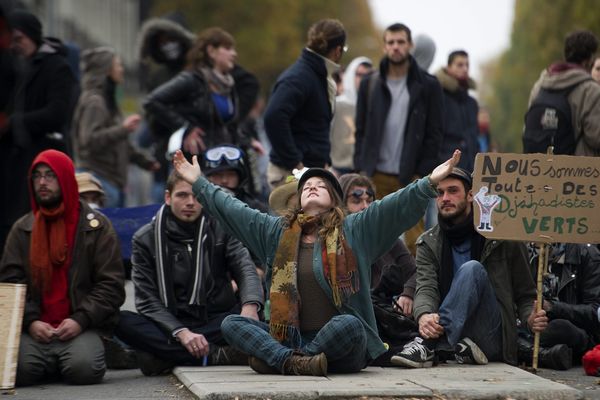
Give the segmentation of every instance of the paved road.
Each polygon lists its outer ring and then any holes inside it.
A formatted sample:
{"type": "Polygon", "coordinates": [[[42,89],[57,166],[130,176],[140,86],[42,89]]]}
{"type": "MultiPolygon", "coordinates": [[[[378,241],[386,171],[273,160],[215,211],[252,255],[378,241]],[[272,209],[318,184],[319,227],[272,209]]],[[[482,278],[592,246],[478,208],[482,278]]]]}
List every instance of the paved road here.
{"type": "Polygon", "coordinates": [[[56,383],[30,387],[16,388],[11,396],[0,396],[1,400],[101,400],[164,399],[191,400],[196,398],[172,375],[159,377],[145,377],[140,370],[109,370],[105,376],[103,383],[97,385],[81,386],[74,386],[56,383]]]}
{"type": "MultiPolygon", "coordinates": [[[[196,397],[179,381],[173,375],[161,377],[144,377],[139,370],[109,370],[103,383],[99,385],[85,386],[72,386],[56,383],[32,387],[18,388],[9,396],[0,396],[1,400],[67,400],[71,399],[84,400],[98,400],[171,399],[191,400],[196,397]]],[[[600,378],[586,376],[580,366],[567,371],[539,370],[537,375],[572,387],[581,391],[586,399],[600,399],[600,378]]]]}
{"type": "Polygon", "coordinates": [[[573,387],[583,392],[585,399],[600,399],[600,377],[586,376],[582,367],[578,366],[566,371],[557,371],[545,369],[541,369],[538,371],[538,375],[544,378],[573,387]]]}

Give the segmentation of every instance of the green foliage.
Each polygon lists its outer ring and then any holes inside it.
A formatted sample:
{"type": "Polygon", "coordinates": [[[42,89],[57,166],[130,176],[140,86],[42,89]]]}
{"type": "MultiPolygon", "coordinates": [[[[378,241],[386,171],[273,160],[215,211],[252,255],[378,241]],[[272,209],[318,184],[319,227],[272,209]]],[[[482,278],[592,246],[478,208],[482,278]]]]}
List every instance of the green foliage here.
{"type": "Polygon", "coordinates": [[[160,16],[175,11],[181,12],[192,31],[197,33],[208,27],[219,26],[231,33],[235,38],[239,64],[257,75],[261,83],[263,94],[268,94],[272,85],[279,74],[297,59],[306,41],[306,32],[311,24],[322,18],[335,18],[341,20],[347,31],[350,50],[342,61],[347,63],[355,57],[363,55],[378,60],[380,53],[380,42],[379,35],[373,24],[367,0],[299,0],[203,0],[199,1],[179,0],[155,0],[151,15],[160,16]]]}
{"type": "Polygon", "coordinates": [[[499,57],[484,68],[483,82],[487,86],[482,97],[483,103],[489,108],[491,117],[491,127],[494,138],[500,145],[503,151],[522,152],[521,139],[524,115],[527,110],[530,90],[544,68],[562,58],[564,39],[568,33],[578,29],[586,29],[600,34],[600,9],[596,0],[517,0],[515,4],[515,13],[512,30],[510,48],[499,57]]]}

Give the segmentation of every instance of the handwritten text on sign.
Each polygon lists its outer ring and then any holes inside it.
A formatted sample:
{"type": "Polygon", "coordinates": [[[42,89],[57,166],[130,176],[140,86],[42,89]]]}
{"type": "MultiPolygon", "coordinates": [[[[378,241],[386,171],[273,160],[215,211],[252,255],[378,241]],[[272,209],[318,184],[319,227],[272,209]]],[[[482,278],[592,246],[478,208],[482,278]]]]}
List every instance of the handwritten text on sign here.
{"type": "Polygon", "coordinates": [[[548,242],[600,243],[600,158],[549,155],[539,154],[483,153],[476,156],[473,180],[473,187],[475,218],[475,228],[487,238],[548,242]]]}

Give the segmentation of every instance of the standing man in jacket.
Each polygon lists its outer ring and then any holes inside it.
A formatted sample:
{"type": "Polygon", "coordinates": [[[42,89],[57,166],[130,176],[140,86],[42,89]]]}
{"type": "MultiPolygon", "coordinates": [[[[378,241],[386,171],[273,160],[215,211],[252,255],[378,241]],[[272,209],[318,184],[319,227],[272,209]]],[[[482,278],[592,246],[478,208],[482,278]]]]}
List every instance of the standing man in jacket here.
{"type": "Polygon", "coordinates": [[[32,211],[17,221],[10,232],[0,266],[0,282],[24,283],[28,286],[21,336],[16,381],[18,386],[38,384],[59,374],[69,384],[95,384],[101,381],[105,372],[105,351],[100,335],[110,335],[117,322],[119,308],[125,299],[123,266],[117,236],[108,219],[79,200],[73,162],[64,153],[54,150],[47,150],[36,156],[29,173],[32,211]]]}
{"type": "Polygon", "coordinates": [[[598,46],[598,40],[594,33],[587,31],[576,31],[571,33],[566,37],[564,45],[564,60],[551,64],[547,69],[543,70],[540,77],[532,89],[529,100],[530,106],[539,93],[540,89],[555,90],[564,90],[572,87],[567,96],[571,111],[571,117],[576,143],[574,155],[593,156],[600,156],[600,86],[593,79],[590,74],[598,46]]]}
{"type": "Polygon", "coordinates": [[[77,98],[78,88],[75,78],[67,62],[67,49],[60,41],[43,38],[41,23],[35,15],[23,10],[16,10],[9,15],[12,36],[11,49],[16,56],[17,68],[17,79],[8,109],[8,118],[0,122],[0,187],[12,190],[3,190],[0,196],[0,255],[8,232],[15,221],[30,210],[27,174],[35,155],[46,149],[55,149],[68,153],[70,148],[68,137],[68,127],[77,98]]]}
{"type": "Polygon", "coordinates": [[[141,228],[133,237],[132,254],[132,279],[135,291],[135,303],[138,314],[123,310],[116,334],[119,338],[138,351],[138,360],[142,371],[146,376],[167,373],[176,365],[204,365],[247,364],[247,357],[231,348],[227,347],[220,330],[222,319],[231,314],[238,314],[258,320],[258,312],[263,304],[263,293],[261,283],[249,252],[242,244],[225,233],[215,220],[204,212],[192,193],[192,187],[174,172],[169,176],[165,193],[165,203],[152,222],[141,228]],[[234,291],[231,280],[236,282],[240,293],[234,291]]]}
{"type": "Polygon", "coordinates": [[[444,111],[444,127],[440,158],[445,159],[451,156],[455,149],[460,149],[462,154],[459,166],[468,171],[473,171],[475,157],[479,147],[478,138],[479,134],[478,117],[479,108],[476,100],[469,95],[469,89],[475,89],[475,82],[469,77],[469,57],[467,52],[463,50],[457,50],[450,53],[448,57],[447,67],[439,70],[436,75],[443,89],[444,111]]]}
{"type": "MultiPolygon", "coordinates": [[[[443,110],[442,91],[437,80],[419,67],[409,52],[413,46],[410,28],[405,25],[396,22],[384,31],[384,55],[378,71],[362,81],[359,89],[356,112],[356,142],[354,156],[355,169],[371,177],[378,190],[378,197],[381,198],[405,186],[416,178],[427,175],[438,164],[439,150],[442,137],[443,110]]],[[[424,230],[422,219],[415,227],[405,233],[405,240],[411,253],[415,254],[415,243],[417,238],[424,230]]]]}
{"type": "Polygon", "coordinates": [[[340,20],[324,19],[313,24],[308,31],[308,42],[299,59],[280,76],[276,82],[264,115],[265,130],[272,146],[267,174],[268,183],[273,188],[282,184],[293,169],[302,169],[306,167],[325,167],[331,165],[330,152],[331,148],[329,135],[334,111],[337,86],[332,76],[333,72],[339,70],[339,63],[345,51],[346,33],[340,20]]]}
{"type": "Polygon", "coordinates": [[[404,349],[390,359],[394,364],[412,368],[431,367],[435,360],[437,351],[451,352],[459,363],[486,364],[489,360],[506,362],[513,365],[517,363],[517,317],[532,332],[541,332],[547,325],[547,318],[544,310],[534,311],[535,287],[527,259],[527,250],[524,244],[510,241],[488,240],[475,231],[473,221],[473,201],[471,176],[465,170],[455,167],[451,173],[437,185],[438,224],[421,236],[417,244],[417,286],[414,301],[413,313],[418,324],[420,337],[407,344],[404,349]]]}

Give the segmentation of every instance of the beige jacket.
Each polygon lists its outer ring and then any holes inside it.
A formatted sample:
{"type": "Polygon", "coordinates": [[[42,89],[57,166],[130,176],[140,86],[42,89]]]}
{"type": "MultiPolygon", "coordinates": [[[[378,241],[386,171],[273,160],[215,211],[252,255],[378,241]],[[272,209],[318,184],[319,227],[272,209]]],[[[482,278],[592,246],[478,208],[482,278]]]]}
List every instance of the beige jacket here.
{"type": "Polygon", "coordinates": [[[572,68],[560,72],[552,73],[545,69],[538,80],[535,84],[531,92],[528,105],[530,105],[537,95],[540,88],[551,89],[561,89],[580,83],[571,92],[568,98],[571,108],[571,112],[574,130],[577,139],[582,135],[582,138],[578,140],[575,155],[592,156],[600,156],[600,85],[592,79],[589,73],[580,68],[572,68]]]}

